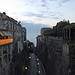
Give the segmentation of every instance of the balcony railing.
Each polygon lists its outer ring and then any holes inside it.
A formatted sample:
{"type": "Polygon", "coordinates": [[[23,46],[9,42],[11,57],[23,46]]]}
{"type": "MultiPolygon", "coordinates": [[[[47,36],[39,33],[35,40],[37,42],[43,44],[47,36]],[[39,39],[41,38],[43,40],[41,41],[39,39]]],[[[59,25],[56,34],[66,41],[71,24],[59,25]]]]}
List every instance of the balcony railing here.
{"type": "Polygon", "coordinates": [[[0,39],[0,45],[2,45],[10,43],[14,42],[13,41],[12,37],[11,39],[0,39]]]}

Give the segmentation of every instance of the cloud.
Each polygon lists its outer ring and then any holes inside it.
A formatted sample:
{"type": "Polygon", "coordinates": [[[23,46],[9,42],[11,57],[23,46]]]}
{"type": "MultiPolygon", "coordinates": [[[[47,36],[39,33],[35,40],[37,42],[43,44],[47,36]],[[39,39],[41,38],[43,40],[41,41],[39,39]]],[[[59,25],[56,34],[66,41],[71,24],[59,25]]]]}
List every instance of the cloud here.
{"type": "Polygon", "coordinates": [[[41,0],[25,0],[25,2],[26,2],[28,6],[30,6],[34,8],[36,8],[40,7],[42,4],[41,0]],[[37,7],[37,6],[38,6],[39,7],[37,7]]]}
{"type": "Polygon", "coordinates": [[[52,1],[57,1],[55,0],[49,0],[52,1]]]}
{"type": "Polygon", "coordinates": [[[47,0],[41,0],[41,2],[45,2],[47,0]]]}
{"type": "Polygon", "coordinates": [[[49,17],[41,13],[39,14],[30,12],[26,12],[25,11],[24,16],[34,17],[41,18],[47,18],[49,17]]]}
{"type": "Polygon", "coordinates": [[[46,3],[46,0],[41,0],[41,2],[46,3]]]}
{"type": "Polygon", "coordinates": [[[44,7],[46,7],[46,0],[41,0],[42,4],[41,6],[44,7]]]}
{"type": "Polygon", "coordinates": [[[35,19],[35,22],[43,22],[41,21],[46,20],[50,19],[48,20],[55,19],[60,19],[62,15],[61,13],[57,12],[43,12],[43,11],[39,13],[27,12],[23,12],[22,15],[26,17],[28,17],[29,21],[32,21],[32,23],[35,19]],[[30,18],[30,19],[29,20],[29,18],[30,18]],[[32,18],[34,19],[31,19],[32,18]]]}
{"type": "Polygon", "coordinates": [[[57,4],[60,6],[61,6],[65,3],[71,1],[69,0],[62,0],[57,4]]]}
{"type": "Polygon", "coordinates": [[[46,7],[46,4],[43,4],[40,6],[45,7],[46,7]]]}
{"type": "Polygon", "coordinates": [[[56,1],[56,3],[60,6],[61,6],[65,3],[71,0],[48,0],[52,2],[56,1]]]}
{"type": "Polygon", "coordinates": [[[62,0],[62,3],[65,3],[69,1],[70,0],[62,0]]]}
{"type": "Polygon", "coordinates": [[[51,1],[55,1],[59,2],[59,1],[64,3],[69,1],[71,0],[48,0],[51,1]]]}
{"type": "Polygon", "coordinates": [[[40,18],[36,19],[39,20],[43,20],[40,18]]]}
{"type": "Polygon", "coordinates": [[[54,17],[53,19],[57,19],[57,20],[61,18],[57,17],[54,17]]]}

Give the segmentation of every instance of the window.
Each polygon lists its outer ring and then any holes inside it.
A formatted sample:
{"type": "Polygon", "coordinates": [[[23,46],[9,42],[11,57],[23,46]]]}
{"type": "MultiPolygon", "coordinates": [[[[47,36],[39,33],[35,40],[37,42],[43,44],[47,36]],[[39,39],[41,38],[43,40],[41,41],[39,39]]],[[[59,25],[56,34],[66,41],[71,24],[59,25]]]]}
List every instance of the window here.
{"type": "Polygon", "coordinates": [[[0,17],[0,24],[2,20],[1,14],[0,17]]]}
{"type": "Polygon", "coordinates": [[[4,21],[4,24],[7,24],[7,21],[4,21]]]}

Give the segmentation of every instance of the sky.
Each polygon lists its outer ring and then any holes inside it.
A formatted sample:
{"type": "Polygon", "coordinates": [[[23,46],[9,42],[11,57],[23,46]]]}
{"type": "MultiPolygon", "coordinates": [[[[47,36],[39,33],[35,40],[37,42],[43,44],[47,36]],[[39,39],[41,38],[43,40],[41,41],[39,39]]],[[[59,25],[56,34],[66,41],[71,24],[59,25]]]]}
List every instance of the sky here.
{"type": "Polygon", "coordinates": [[[75,0],[0,0],[0,12],[3,13],[1,12],[6,12],[7,15],[17,20],[17,21],[21,21],[22,26],[25,27],[26,27],[27,31],[27,39],[35,43],[36,45],[36,38],[39,34],[40,36],[40,29],[44,27],[50,27],[55,26],[57,22],[64,20],[62,19],[69,20],[71,22],[75,22],[75,15],[74,17],[75,11],[75,0]]]}

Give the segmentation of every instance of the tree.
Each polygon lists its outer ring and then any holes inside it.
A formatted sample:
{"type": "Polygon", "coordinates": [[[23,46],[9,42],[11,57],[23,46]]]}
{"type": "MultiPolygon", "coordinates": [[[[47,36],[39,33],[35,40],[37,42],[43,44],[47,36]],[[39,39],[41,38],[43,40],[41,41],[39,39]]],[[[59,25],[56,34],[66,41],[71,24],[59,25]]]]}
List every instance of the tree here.
{"type": "Polygon", "coordinates": [[[47,36],[57,36],[61,37],[62,35],[62,31],[64,26],[69,25],[70,25],[70,24],[69,20],[65,20],[64,18],[64,20],[57,23],[56,26],[52,27],[54,28],[49,30],[44,31],[44,35],[47,36]]]}

